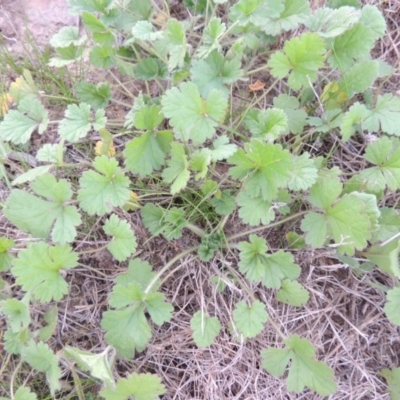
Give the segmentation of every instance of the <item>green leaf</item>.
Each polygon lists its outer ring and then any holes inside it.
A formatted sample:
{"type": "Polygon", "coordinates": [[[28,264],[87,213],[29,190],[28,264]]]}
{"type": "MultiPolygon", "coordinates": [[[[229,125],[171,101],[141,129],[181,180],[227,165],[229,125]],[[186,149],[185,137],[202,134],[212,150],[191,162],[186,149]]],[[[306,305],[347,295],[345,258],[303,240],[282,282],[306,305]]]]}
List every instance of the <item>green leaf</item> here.
{"type": "Polygon", "coordinates": [[[304,249],[307,247],[303,236],[301,236],[295,232],[291,231],[292,232],[288,232],[285,236],[289,247],[293,249],[304,249]]]}
{"type": "Polygon", "coordinates": [[[30,232],[34,236],[40,238],[47,238],[51,232],[52,240],[62,244],[73,241],[77,233],[75,227],[81,225],[81,218],[75,206],[67,205],[73,194],[69,183],[64,179],[57,180],[52,174],[46,174],[38,177],[31,185],[34,192],[38,195],[47,198],[47,200],[35,196],[25,191],[19,190],[13,190],[7,200],[3,215],[20,229],[30,232]]]}
{"type": "Polygon", "coordinates": [[[135,77],[139,79],[144,79],[142,80],[148,81],[156,79],[166,79],[168,72],[166,66],[162,61],[156,58],[152,57],[148,57],[139,61],[134,70],[135,72],[135,77]]]}
{"type": "Polygon", "coordinates": [[[58,307],[56,305],[49,307],[46,311],[44,317],[44,319],[47,324],[47,325],[39,329],[39,336],[40,340],[44,341],[48,341],[51,337],[56,329],[58,317],[58,307]]]}
{"type": "Polygon", "coordinates": [[[338,83],[339,87],[338,91],[346,93],[347,97],[350,98],[356,94],[364,92],[367,89],[373,84],[378,77],[378,62],[374,60],[369,60],[354,65],[342,75],[342,79],[338,83]]]}
{"type": "Polygon", "coordinates": [[[115,50],[109,46],[103,46],[97,45],[99,46],[92,47],[89,56],[90,61],[93,66],[107,70],[114,66],[116,62],[115,50]]]}
{"type": "Polygon", "coordinates": [[[166,32],[166,37],[168,41],[169,47],[169,51],[168,70],[171,71],[177,67],[182,68],[184,64],[184,61],[186,53],[186,42],[185,29],[183,23],[171,17],[168,21],[166,32]]]}
{"type": "Polygon", "coordinates": [[[327,5],[329,7],[335,9],[346,6],[348,6],[358,9],[362,8],[361,7],[361,5],[358,0],[328,0],[327,5]]]}
{"type": "Polygon", "coordinates": [[[153,26],[150,22],[146,21],[138,21],[133,25],[132,30],[132,34],[135,39],[150,41],[151,42],[156,40],[162,38],[164,34],[163,33],[162,31],[154,31],[154,27],[153,26]]]}
{"type": "Polygon", "coordinates": [[[268,314],[265,309],[265,305],[261,301],[256,300],[249,306],[243,301],[238,302],[233,312],[233,319],[238,332],[247,338],[252,338],[256,336],[263,330],[266,323],[268,319],[268,314]]]}
{"type": "Polygon", "coordinates": [[[172,313],[174,309],[172,305],[166,302],[164,294],[160,293],[151,293],[146,296],[145,302],[147,310],[153,322],[159,326],[166,322],[170,321],[172,317],[172,313]]]}
{"type": "MultiPolygon", "coordinates": [[[[115,283],[127,287],[130,283],[134,282],[138,283],[142,289],[146,289],[148,285],[152,282],[156,275],[156,273],[152,271],[152,267],[149,263],[138,258],[129,261],[128,270],[125,272],[118,275],[115,280],[115,283]]],[[[157,281],[152,284],[155,291],[161,282],[157,281]]]]}
{"type": "Polygon", "coordinates": [[[329,46],[332,51],[332,55],[327,59],[332,68],[337,68],[343,71],[348,70],[354,63],[354,61],[361,61],[368,57],[371,50],[375,42],[374,35],[368,27],[361,23],[357,23],[349,30],[348,30],[341,35],[335,38],[330,42],[329,46]]]}
{"type": "Polygon", "coordinates": [[[318,171],[313,160],[311,159],[308,152],[304,152],[302,155],[294,157],[294,165],[290,171],[291,175],[291,179],[288,183],[288,187],[290,190],[297,191],[303,190],[304,191],[308,189],[315,184],[318,176],[318,171]]]}
{"type": "Polygon", "coordinates": [[[240,149],[233,156],[228,159],[228,163],[236,165],[230,168],[229,173],[235,179],[242,179],[247,177],[243,185],[244,189],[250,197],[257,197],[261,194],[264,200],[273,200],[277,195],[279,188],[285,187],[291,178],[289,170],[292,168],[293,163],[291,154],[287,150],[283,150],[281,145],[273,144],[266,144],[253,140],[250,144],[246,144],[244,150],[240,149]]]}
{"type": "Polygon", "coordinates": [[[211,159],[213,162],[220,161],[226,159],[227,159],[235,153],[238,147],[234,144],[230,144],[228,136],[222,135],[213,141],[213,149],[209,150],[211,151],[211,159]]]}
{"type": "Polygon", "coordinates": [[[241,192],[237,200],[238,205],[240,206],[239,211],[239,216],[243,222],[251,226],[266,225],[275,219],[275,214],[274,209],[270,201],[266,201],[260,196],[252,198],[245,192],[241,192]]]}
{"type": "Polygon", "coordinates": [[[103,109],[96,111],[93,122],[91,117],[90,106],[84,103],[80,103],[79,105],[74,104],[68,105],[67,109],[65,113],[65,118],[59,123],[59,134],[62,138],[72,142],[76,142],[81,138],[85,137],[91,128],[98,130],[105,127],[107,119],[103,109]]]}
{"type": "Polygon", "coordinates": [[[287,130],[287,117],[283,110],[272,108],[265,110],[252,110],[245,115],[244,122],[245,126],[251,133],[253,138],[262,140],[272,142],[287,130]]]}
{"type": "Polygon", "coordinates": [[[0,301],[0,308],[2,312],[7,318],[8,324],[13,332],[18,332],[28,327],[31,321],[29,306],[29,297],[26,297],[21,300],[18,300],[14,298],[9,299],[0,301]]]}
{"type": "Polygon", "coordinates": [[[85,371],[89,371],[91,376],[98,379],[104,383],[107,388],[114,389],[115,387],[115,383],[112,371],[112,367],[114,362],[116,353],[114,349],[107,347],[103,352],[96,354],[66,345],[63,350],[64,356],[76,362],[79,366],[79,367],[85,371]]]}
{"type": "Polygon", "coordinates": [[[399,258],[400,242],[399,240],[393,240],[393,241],[383,246],[373,246],[366,252],[362,253],[366,258],[376,265],[377,265],[380,270],[389,274],[397,278],[400,278],[399,258]]]}
{"type": "Polygon", "coordinates": [[[19,104],[22,99],[27,98],[30,100],[39,100],[40,96],[39,91],[34,82],[32,75],[30,71],[26,69],[24,69],[21,76],[18,77],[15,81],[11,83],[9,89],[9,93],[13,100],[18,104],[19,104]]]}
{"type": "Polygon", "coordinates": [[[345,6],[336,9],[326,8],[318,8],[311,18],[310,16],[307,26],[310,30],[317,33],[324,38],[333,38],[339,36],[352,27],[355,23],[359,22],[362,12],[352,7],[345,6]]]}
{"type": "Polygon", "coordinates": [[[277,18],[284,9],[284,5],[280,1],[278,2],[258,0],[240,0],[232,7],[230,9],[229,19],[232,21],[237,21],[240,26],[244,26],[252,22],[251,19],[253,16],[262,12],[263,16],[269,13],[269,16],[272,17],[277,18]]]}
{"type": "Polygon", "coordinates": [[[43,242],[28,244],[27,249],[19,251],[17,258],[13,261],[12,273],[16,278],[17,284],[22,286],[22,289],[27,292],[31,292],[36,299],[43,303],[49,302],[53,299],[57,301],[62,299],[62,297],[68,293],[68,284],[64,279],[62,273],[63,271],[74,268],[78,265],[78,254],[72,251],[71,247],[67,245],[60,245],[50,246],[43,242]]]}
{"type": "Polygon", "coordinates": [[[5,331],[3,336],[4,342],[4,349],[10,354],[21,354],[21,351],[32,338],[32,334],[28,328],[25,329],[18,332],[14,332],[10,329],[5,331]]]}
{"type": "Polygon", "coordinates": [[[212,180],[205,180],[200,186],[200,188],[205,198],[208,197],[213,194],[216,190],[218,186],[217,182],[216,182],[212,180]]]}
{"type": "Polygon", "coordinates": [[[84,11],[93,12],[98,12],[102,14],[107,14],[108,11],[112,4],[113,0],[68,0],[69,9],[72,15],[79,14],[84,11]]]}
{"type": "Polygon", "coordinates": [[[397,288],[391,289],[387,292],[387,297],[386,299],[387,301],[384,307],[384,310],[390,322],[391,322],[396,325],[400,326],[400,287],[395,287],[397,288]]]}
{"type": "Polygon", "coordinates": [[[65,26],[58,31],[55,35],[53,35],[49,42],[53,47],[58,48],[62,48],[70,46],[70,45],[79,46],[83,45],[87,39],[86,34],[80,37],[79,32],[79,28],[72,26],[65,26]]]}
{"type": "Polygon", "coordinates": [[[193,331],[192,335],[195,342],[198,347],[207,347],[213,344],[215,339],[218,335],[221,329],[220,323],[217,317],[209,317],[205,312],[201,311],[197,311],[191,319],[190,326],[193,331]]]}
{"type": "Polygon", "coordinates": [[[310,192],[309,201],[317,207],[324,209],[324,214],[308,213],[303,220],[301,224],[301,229],[308,234],[305,237],[307,243],[315,248],[321,247],[328,238],[332,238],[335,242],[334,246],[338,248],[339,253],[353,255],[355,250],[363,250],[367,245],[367,241],[371,236],[371,221],[369,216],[365,211],[366,204],[356,195],[345,195],[335,202],[342,189],[342,185],[339,180],[326,178],[318,181],[312,188],[310,192]]]}
{"type": "Polygon", "coordinates": [[[89,104],[94,110],[96,110],[107,107],[108,103],[112,96],[111,91],[111,87],[108,83],[102,82],[96,85],[92,83],[84,81],[80,81],[76,86],[76,94],[80,102],[89,104]]]}
{"type": "Polygon", "coordinates": [[[181,209],[174,207],[168,210],[162,208],[151,203],[147,203],[141,210],[141,215],[145,226],[154,236],[162,234],[169,240],[174,240],[180,238],[182,234],[182,229],[187,225],[187,221],[185,219],[185,212],[181,209]]]}
{"type": "Polygon", "coordinates": [[[378,95],[377,102],[375,107],[363,122],[363,128],[370,132],[377,132],[380,130],[390,135],[400,136],[399,129],[398,129],[400,122],[400,97],[387,93],[382,95],[378,95]]]}
{"type": "Polygon", "coordinates": [[[159,284],[154,280],[154,276],[148,263],[143,262],[140,260],[134,260],[130,263],[128,273],[120,275],[116,280],[116,284],[114,287],[109,299],[109,305],[118,309],[116,310],[108,311],[103,314],[102,326],[107,332],[105,336],[108,343],[112,345],[117,349],[120,356],[127,359],[132,357],[136,351],[143,351],[151,337],[151,330],[145,316],[145,308],[149,314],[152,320],[159,325],[170,320],[173,307],[169,304],[165,302],[163,294],[151,291],[147,286],[151,284],[154,291],[159,284]]]}
{"type": "Polygon", "coordinates": [[[221,46],[219,42],[220,39],[226,30],[226,24],[222,22],[220,18],[213,17],[203,31],[202,41],[202,45],[198,49],[196,55],[200,59],[208,56],[213,50],[219,51],[221,50],[221,46]]]}
{"type": "Polygon", "coordinates": [[[13,247],[15,243],[14,240],[3,237],[0,237],[0,272],[2,271],[6,271],[11,267],[11,263],[13,259],[13,256],[7,251],[13,247]]]}
{"type": "Polygon", "coordinates": [[[237,245],[240,252],[239,270],[246,275],[247,279],[253,282],[261,282],[268,288],[280,288],[282,280],[286,278],[295,279],[299,277],[301,270],[299,266],[295,263],[292,255],[281,250],[270,255],[265,254],[268,249],[265,240],[255,235],[249,235],[250,242],[241,242],[237,245]]]}
{"type": "MultiPolygon", "coordinates": [[[[39,149],[36,155],[36,159],[39,161],[44,162],[49,162],[55,164],[59,162],[58,157],[60,149],[60,148],[59,144],[53,144],[47,143],[43,145],[43,147],[39,149]]],[[[62,148],[61,150],[62,156],[65,152],[65,148],[62,148]]]]}
{"type": "Polygon", "coordinates": [[[116,390],[106,389],[101,390],[100,395],[106,400],[128,400],[132,395],[135,400],[156,400],[160,396],[166,392],[166,390],[159,377],[153,374],[139,374],[133,373],[124,378],[118,380],[116,386],[116,390]]]}
{"type": "Polygon", "coordinates": [[[277,293],[277,299],[282,302],[286,303],[290,305],[298,307],[306,304],[309,298],[309,292],[305,289],[302,286],[299,282],[295,281],[287,280],[282,281],[282,285],[281,289],[277,293]]]}
{"type": "Polygon", "coordinates": [[[312,33],[306,33],[298,37],[294,38],[285,42],[283,52],[281,51],[274,53],[269,60],[268,65],[271,69],[272,76],[281,79],[289,75],[288,83],[291,88],[298,89],[309,86],[309,82],[315,82],[318,69],[323,66],[323,55],[325,52],[325,47],[323,39],[316,34],[312,33]]]}
{"type": "Polygon", "coordinates": [[[390,208],[385,207],[380,209],[380,213],[381,215],[378,223],[379,227],[378,230],[372,233],[372,242],[383,242],[391,238],[400,232],[400,216],[397,210],[390,208]]]}
{"type": "Polygon", "coordinates": [[[57,57],[53,57],[48,61],[48,66],[53,67],[60,68],[68,65],[74,63],[81,61],[83,57],[83,52],[84,48],[80,46],[79,47],[71,44],[67,47],[59,47],[55,48],[56,52],[58,56],[57,57]]]}
{"type": "Polygon", "coordinates": [[[386,24],[385,19],[382,13],[377,6],[367,4],[362,8],[361,13],[361,17],[360,22],[368,28],[374,40],[377,40],[383,37],[386,31],[386,24]]]}
{"type": "Polygon", "coordinates": [[[271,0],[261,4],[261,7],[254,12],[250,19],[252,23],[261,28],[266,34],[275,36],[285,31],[296,29],[300,23],[304,23],[306,20],[310,12],[310,7],[307,0],[298,0],[272,1],[271,0]],[[271,11],[271,7],[274,11],[279,11],[279,16],[273,15],[276,13],[271,11]],[[282,6],[284,7],[282,11],[282,6]]]}
{"type": "Polygon", "coordinates": [[[223,192],[219,191],[216,193],[211,201],[211,203],[214,207],[216,212],[220,215],[228,215],[232,213],[234,211],[235,207],[235,199],[232,195],[229,190],[224,190],[223,192]]]}
{"type": "Polygon", "coordinates": [[[316,207],[328,210],[329,208],[339,196],[342,191],[343,186],[339,179],[335,178],[327,178],[323,179],[319,179],[317,183],[311,188],[309,197],[309,201],[316,207]]]}
{"type": "Polygon", "coordinates": [[[161,124],[164,118],[161,112],[161,106],[155,105],[150,106],[144,106],[140,108],[137,112],[134,117],[133,124],[137,129],[153,131],[161,124]]]}
{"type": "Polygon", "coordinates": [[[362,192],[355,192],[350,194],[356,197],[364,203],[364,209],[363,213],[368,217],[371,225],[370,231],[372,233],[378,230],[379,224],[380,212],[377,203],[377,198],[375,194],[371,194],[362,192]]]}
{"type": "Polygon", "coordinates": [[[104,155],[95,158],[93,165],[98,172],[92,171],[85,171],[80,179],[80,188],[78,192],[78,199],[83,210],[90,215],[103,215],[111,211],[113,207],[121,207],[130,199],[130,192],[129,188],[130,181],[121,170],[116,159],[104,155]]]}
{"type": "Polygon", "coordinates": [[[230,91],[225,85],[231,85],[239,79],[242,74],[240,61],[235,59],[230,60],[226,60],[222,54],[214,50],[206,59],[202,60],[194,59],[190,71],[192,75],[192,81],[196,84],[200,91],[200,93],[203,97],[207,98],[213,89],[221,91],[225,96],[229,97],[230,91]]]}
{"type": "Polygon", "coordinates": [[[400,189],[400,142],[396,139],[383,136],[367,146],[364,157],[368,162],[375,165],[374,167],[364,169],[360,172],[360,176],[362,179],[367,181],[367,187],[373,191],[377,190],[383,190],[386,186],[393,191],[400,189]]]}
{"type": "Polygon", "coordinates": [[[309,341],[301,338],[297,335],[291,335],[285,342],[287,349],[267,349],[263,350],[262,355],[263,360],[262,365],[268,372],[278,377],[282,376],[289,360],[291,359],[291,363],[287,380],[287,387],[289,391],[300,393],[307,387],[323,396],[327,396],[334,393],[337,389],[332,369],[322,362],[315,360],[315,349],[309,341]]]}
{"type": "Polygon", "coordinates": [[[164,182],[168,183],[172,183],[171,188],[171,194],[175,194],[185,188],[190,177],[190,173],[188,169],[188,163],[183,146],[177,142],[171,142],[171,159],[167,161],[168,167],[164,169],[162,175],[164,182]]]}
{"type": "Polygon", "coordinates": [[[140,211],[144,226],[148,229],[153,236],[156,236],[162,233],[164,229],[164,219],[166,211],[161,207],[152,203],[147,203],[140,211]]]}
{"type": "Polygon", "coordinates": [[[297,98],[285,94],[281,94],[273,99],[273,104],[275,108],[282,109],[285,113],[287,117],[287,128],[281,133],[284,134],[291,133],[295,134],[302,133],[304,128],[306,124],[307,113],[301,108],[300,109],[300,104],[297,98]]]}
{"type": "Polygon", "coordinates": [[[84,11],[81,15],[81,19],[84,26],[86,30],[92,33],[92,37],[95,42],[100,44],[106,47],[112,47],[115,41],[115,37],[111,30],[101,21],[94,15],[84,11]]]}
{"type": "Polygon", "coordinates": [[[48,113],[39,100],[33,99],[26,97],[21,100],[18,106],[18,110],[9,110],[0,123],[0,139],[12,142],[16,144],[24,144],[29,140],[33,132],[37,130],[40,135],[47,129],[48,121],[48,113]]]}
{"type": "Polygon", "coordinates": [[[385,378],[391,398],[391,400],[400,400],[400,368],[395,368],[389,369],[385,368],[379,372],[379,376],[380,375],[385,378]]]}
{"type": "Polygon", "coordinates": [[[361,124],[367,117],[369,113],[367,109],[364,104],[360,104],[358,101],[351,106],[349,110],[344,116],[341,123],[340,128],[341,133],[343,141],[347,141],[357,132],[361,132],[361,124]]]}
{"type": "Polygon", "coordinates": [[[37,398],[36,394],[31,392],[30,389],[22,386],[18,388],[19,389],[15,392],[14,399],[15,400],[37,400],[37,398]]]}
{"type": "Polygon", "coordinates": [[[179,89],[175,87],[167,91],[161,101],[164,115],[170,119],[170,123],[173,127],[176,138],[184,141],[191,140],[196,144],[200,144],[212,137],[215,132],[218,123],[224,119],[228,103],[224,95],[220,91],[212,90],[206,100],[202,99],[195,84],[191,82],[185,82],[180,85],[179,89]]]}
{"type": "Polygon", "coordinates": [[[58,365],[58,360],[56,355],[52,351],[46,343],[40,342],[36,344],[31,342],[28,346],[22,349],[22,359],[29,364],[35,369],[46,374],[46,378],[49,385],[52,396],[54,396],[55,391],[62,389],[59,380],[61,377],[61,370],[58,365]]]}
{"type": "Polygon", "coordinates": [[[143,94],[139,94],[135,99],[132,107],[130,111],[126,114],[125,119],[124,127],[129,129],[133,127],[133,123],[136,115],[140,110],[142,108],[146,106],[146,103],[145,98],[143,94]]]}
{"type": "Polygon", "coordinates": [[[219,233],[215,233],[213,234],[207,235],[202,238],[200,248],[199,246],[198,253],[200,260],[205,261],[210,261],[214,256],[216,251],[221,247],[223,240],[223,236],[219,233]]]}
{"type": "Polygon", "coordinates": [[[210,150],[206,148],[202,148],[201,150],[198,150],[194,152],[191,156],[190,163],[190,169],[193,171],[198,172],[195,176],[195,180],[204,179],[206,176],[208,171],[208,167],[211,161],[211,154],[210,150]]]}
{"type": "Polygon", "coordinates": [[[132,359],[136,351],[143,351],[146,347],[151,337],[151,330],[144,313],[144,305],[137,306],[137,305],[116,310],[112,310],[104,312],[101,324],[102,328],[106,331],[105,338],[108,344],[114,346],[121,358],[128,359],[132,359]]]}
{"type": "Polygon", "coordinates": [[[170,146],[173,136],[171,131],[160,131],[155,134],[152,132],[147,132],[139,137],[134,139],[127,143],[124,151],[125,163],[126,167],[132,172],[137,174],[142,177],[150,175],[155,170],[159,170],[165,163],[166,154],[169,152],[170,146]]]}
{"type": "Polygon", "coordinates": [[[33,168],[24,173],[23,173],[13,180],[11,184],[14,186],[33,181],[34,180],[38,177],[45,174],[50,171],[52,166],[50,165],[44,165],[46,166],[41,166],[33,168]]]}
{"type": "Polygon", "coordinates": [[[112,214],[106,222],[103,227],[104,232],[108,235],[113,236],[112,240],[107,246],[108,249],[117,261],[124,261],[132,254],[136,251],[137,244],[135,235],[127,221],[119,219],[115,214],[112,214]]]}

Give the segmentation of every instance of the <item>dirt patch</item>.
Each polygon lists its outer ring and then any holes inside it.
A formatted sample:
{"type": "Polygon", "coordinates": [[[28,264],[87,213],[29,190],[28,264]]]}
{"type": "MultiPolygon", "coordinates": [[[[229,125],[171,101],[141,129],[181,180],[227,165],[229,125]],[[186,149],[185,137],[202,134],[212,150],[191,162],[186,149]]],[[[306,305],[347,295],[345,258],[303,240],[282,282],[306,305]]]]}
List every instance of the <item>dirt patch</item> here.
{"type": "Polygon", "coordinates": [[[77,25],[78,21],[77,17],[71,16],[68,12],[68,8],[66,0],[0,0],[0,27],[4,42],[10,51],[15,52],[21,52],[27,39],[27,33],[29,32],[36,45],[43,46],[48,43],[49,38],[62,27],[68,25],[77,25]]]}

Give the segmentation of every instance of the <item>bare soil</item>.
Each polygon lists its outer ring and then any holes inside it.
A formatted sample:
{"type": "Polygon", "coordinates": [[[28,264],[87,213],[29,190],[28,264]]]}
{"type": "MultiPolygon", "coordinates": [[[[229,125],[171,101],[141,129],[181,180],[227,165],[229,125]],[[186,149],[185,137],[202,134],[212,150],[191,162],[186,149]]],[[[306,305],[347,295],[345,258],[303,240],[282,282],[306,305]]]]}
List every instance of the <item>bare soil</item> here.
{"type": "Polygon", "coordinates": [[[69,14],[66,0],[0,0],[0,29],[6,44],[10,51],[20,52],[26,39],[26,33],[31,32],[36,44],[40,46],[47,44],[50,37],[62,27],[68,25],[76,25],[78,21],[77,17],[74,17],[69,14]]]}

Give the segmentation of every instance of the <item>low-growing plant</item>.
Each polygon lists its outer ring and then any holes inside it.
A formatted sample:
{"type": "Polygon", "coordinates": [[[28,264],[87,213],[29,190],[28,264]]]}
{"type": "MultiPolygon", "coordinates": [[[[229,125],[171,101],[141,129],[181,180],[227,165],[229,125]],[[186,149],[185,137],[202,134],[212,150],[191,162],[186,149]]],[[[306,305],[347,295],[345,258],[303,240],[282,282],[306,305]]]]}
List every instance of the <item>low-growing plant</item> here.
{"type": "MultiPolygon", "coordinates": [[[[221,266],[220,277],[213,277],[219,291],[228,276],[234,277],[229,283],[243,289],[231,317],[231,327],[225,326],[203,306],[193,314],[190,325],[194,343],[201,348],[212,345],[222,330],[229,330],[238,341],[257,337],[267,325],[276,331],[278,347],[264,349],[260,355],[261,367],[278,378],[286,374],[287,391],[301,392],[307,388],[327,397],[338,389],[332,367],[318,356],[312,342],[295,334],[286,335],[266,310],[266,305],[248,287],[257,285],[274,292],[279,301],[298,308],[307,303],[310,294],[299,281],[301,269],[292,252],[281,249],[273,251],[261,233],[291,223],[294,228],[285,236],[290,248],[324,249],[359,274],[373,266],[395,278],[400,278],[398,261],[400,221],[396,203],[387,201],[387,195],[400,190],[400,97],[381,90],[394,71],[388,63],[370,56],[376,42],[385,35],[386,23],[377,6],[362,6],[355,0],[330,0],[326,6],[312,10],[307,0],[193,0],[183,2],[189,12],[172,15],[167,2],[132,0],[69,0],[70,12],[79,15],[87,34],[72,26],[62,28],[49,42],[55,50],[48,67],[70,69],[89,63],[96,76],[113,76],[118,84],[86,78],[73,83],[71,99],[61,120],[48,121],[54,102],[50,102],[27,69],[10,87],[8,95],[15,104],[0,122],[0,176],[10,192],[1,211],[7,220],[31,236],[21,243],[8,236],[0,237],[0,266],[4,279],[0,306],[8,325],[3,337],[8,363],[11,356],[20,360],[10,384],[10,399],[37,399],[27,386],[16,387],[16,370],[26,366],[45,374],[51,396],[61,389],[62,368],[74,379],[78,399],[86,398],[78,377],[83,371],[102,383],[102,399],[154,399],[167,391],[157,374],[133,372],[115,381],[112,367],[116,359],[131,359],[146,348],[152,337],[152,326],[169,322],[175,310],[162,293],[162,282],[187,264],[181,260],[189,254],[205,263],[230,251],[238,254],[238,265],[221,266]],[[68,277],[91,250],[75,250],[77,242],[88,234],[96,222],[108,239],[104,247],[125,270],[115,280],[101,324],[108,347],[99,353],[68,346],[56,350],[47,344],[57,326],[58,304],[69,292],[68,277]],[[136,256],[139,247],[130,214],[137,213],[150,234],[174,242],[188,229],[199,241],[181,251],[158,269],[136,256]],[[44,144],[35,154],[35,166],[13,169],[14,155],[28,148],[32,135],[45,135],[51,125],[57,126],[57,142],[44,144]],[[349,170],[332,159],[337,147],[355,137],[360,143],[358,170],[349,170]],[[48,305],[41,328],[32,322],[31,308],[39,303],[48,305]],[[95,150],[93,159],[75,160],[72,151],[82,145],[95,150]],[[112,119],[108,111],[111,104],[127,110],[123,120],[112,119]],[[241,226],[240,232],[230,232],[225,226],[232,216],[241,226]],[[141,92],[133,93],[129,82],[140,84],[141,92]]],[[[386,316],[393,324],[400,325],[400,286],[387,288],[386,316]]],[[[390,388],[400,384],[398,370],[382,370],[390,388]]]]}

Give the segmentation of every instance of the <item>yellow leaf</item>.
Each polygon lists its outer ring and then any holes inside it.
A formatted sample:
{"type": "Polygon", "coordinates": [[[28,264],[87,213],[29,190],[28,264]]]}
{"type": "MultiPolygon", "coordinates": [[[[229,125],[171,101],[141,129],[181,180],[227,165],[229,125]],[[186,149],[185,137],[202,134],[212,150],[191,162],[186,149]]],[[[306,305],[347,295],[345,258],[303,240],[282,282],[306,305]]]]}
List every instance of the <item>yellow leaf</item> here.
{"type": "Polygon", "coordinates": [[[347,96],[345,92],[341,91],[339,91],[339,86],[337,82],[330,82],[325,86],[321,95],[321,99],[325,104],[326,102],[327,109],[330,109],[340,107],[341,104],[346,100],[347,96]]]}
{"type": "Polygon", "coordinates": [[[0,118],[4,117],[5,113],[6,114],[10,107],[13,101],[12,97],[7,93],[4,93],[0,95],[0,118]]]}
{"type": "Polygon", "coordinates": [[[96,143],[95,150],[95,154],[98,155],[105,155],[111,157],[115,155],[116,153],[111,133],[109,132],[104,128],[103,128],[99,130],[99,131],[101,138],[101,140],[96,143]]]}
{"type": "Polygon", "coordinates": [[[101,140],[97,142],[96,141],[95,150],[95,154],[98,155],[106,155],[110,157],[113,157],[116,153],[115,148],[113,142],[111,142],[107,144],[101,140]]]}
{"type": "Polygon", "coordinates": [[[23,75],[18,78],[13,82],[10,85],[9,91],[14,101],[18,104],[20,100],[26,97],[39,98],[39,92],[34,82],[31,74],[28,70],[24,70],[23,75]]]}
{"type": "Polygon", "coordinates": [[[123,206],[123,209],[126,211],[134,211],[141,208],[141,206],[139,202],[138,196],[135,192],[131,191],[130,194],[130,198],[127,203],[123,206]]]}

